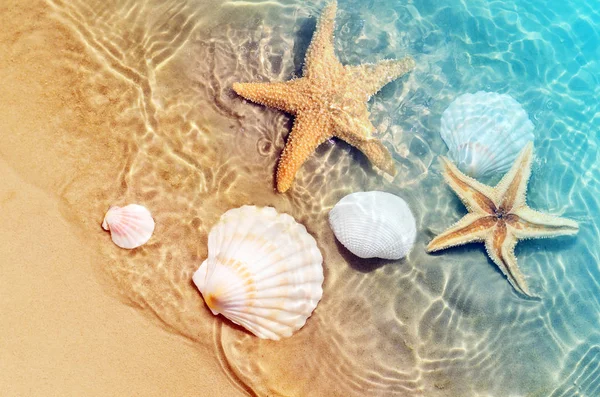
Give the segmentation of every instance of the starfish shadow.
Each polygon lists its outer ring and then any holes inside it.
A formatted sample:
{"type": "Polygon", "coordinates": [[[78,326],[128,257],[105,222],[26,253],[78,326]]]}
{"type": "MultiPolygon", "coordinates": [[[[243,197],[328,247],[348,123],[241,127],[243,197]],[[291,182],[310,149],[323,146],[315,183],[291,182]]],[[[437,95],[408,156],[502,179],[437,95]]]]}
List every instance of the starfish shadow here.
{"type": "Polygon", "coordinates": [[[312,38],[313,34],[316,29],[317,18],[307,18],[301,23],[296,35],[294,42],[293,54],[294,60],[293,59],[294,70],[293,72],[294,76],[301,76],[304,65],[304,59],[312,38]]]}
{"type": "Polygon", "coordinates": [[[539,250],[553,253],[562,251],[562,250],[571,248],[577,244],[577,236],[561,236],[555,241],[548,239],[538,239],[524,240],[520,242],[517,246],[516,250],[520,251],[524,249],[527,251],[535,251],[539,250]]]}
{"type": "MultiPolygon", "coordinates": [[[[486,262],[494,272],[504,279],[508,279],[488,255],[483,244],[475,242],[460,246],[450,247],[445,250],[445,252],[440,251],[428,253],[428,255],[435,257],[447,255],[456,255],[457,258],[460,255],[465,255],[465,253],[479,252],[482,256],[482,262],[484,256],[486,262]]],[[[519,293],[514,288],[510,287],[511,292],[520,299],[522,299],[534,302],[538,302],[543,299],[539,296],[534,295],[530,296],[519,293]]],[[[535,243],[535,240],[528,242],[529,243],[535,243]]],[[[519,250],[520,243],[516,249],[519,250]]],[[[557,251],[560,249],[556,249],[553,251],[557,251]]]]}
{"type": "Polygon", "coordinates": [[[359,150],[354,147],[341,139],[334,138],[335,144],[338,148],[338,150],[341,150],[349,154],[347,155],[351,158],[351,162],[355,164],[353,167],[355,166],[361,169],[366,173],[370,175],[376,175],[377,172],[371,163],[366,155],[359,150]]]}

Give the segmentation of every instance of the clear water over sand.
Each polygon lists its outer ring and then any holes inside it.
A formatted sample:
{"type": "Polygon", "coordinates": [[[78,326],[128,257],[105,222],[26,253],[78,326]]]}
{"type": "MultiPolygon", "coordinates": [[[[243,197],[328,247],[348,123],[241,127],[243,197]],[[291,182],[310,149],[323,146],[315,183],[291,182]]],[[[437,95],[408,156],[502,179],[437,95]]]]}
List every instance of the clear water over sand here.
{"type": "Polygon", "coordinates": [[[148,327],[157,325],[186,338],[207,357],[216,360],[241,395],[274,396],[595,396],[599,390],[600,333],[597,326],[600,316],[598,138],[599,15],[591,2],[387,1],[338,1],[336,52],[342,63],[355,64],[412,55],[417,62],[416,70],[385,88],[371,100],[371,119],[384,143],[392,150],[399,173],[393,180],[377,173],[360,153],[340,141],[324,143],[302,168],[289,194],[274,193],[273,171],[293,119],[283,113],[247,103],[231,92],[235,81],[282,81],[300,73],[304,54],[325,1],[50,1],[5,8],[7,26],[0,35],[9,50],[2,60],[3,106],[7,110],[0,127],[0,153],[24,178],[60,197],[63,217],[106,259],[96,269],[108,276],[107,289],[148,316],[148,327]],[[459,219],[467,211],[441,179],[437,158],[447,150],[439,135],[440,114],[459,94],[483,90],[509,94],[523,105],[534,124],[536,156],[527,199],[532,208],[579,221],[578,236],[522,242],[516,251],[522,271],[541,301],[528,301],[516,294],[479,245],[471,245],[428,256],[423,249],[431,238],[459,219]],[[206,256],[207,232],[225,210],[245,204],[270,205],[304,223],[324,253],[325,279],[323,299],[305,327],[293,337],[279,342],[262,341],[210,313],[190,281],[192,274],[206,256]],[[416,245],[409,257],[400,261],[358,260],[337,243],[327,223],[327,211],[345,194],[366,190],[383,190],[402,196],[414,211],[419,232],[416,245]],[[157,224],[155,235],[144,248],[133,251],[117,250],[99,224],[109,204],[142,203],[153,211],[157,224]]]}

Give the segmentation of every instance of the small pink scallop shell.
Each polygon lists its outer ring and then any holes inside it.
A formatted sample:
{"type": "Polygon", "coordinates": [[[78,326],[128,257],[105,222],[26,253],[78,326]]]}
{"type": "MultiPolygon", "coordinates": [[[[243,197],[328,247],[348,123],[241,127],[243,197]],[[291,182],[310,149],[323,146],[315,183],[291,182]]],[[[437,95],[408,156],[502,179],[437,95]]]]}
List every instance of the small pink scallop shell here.
{"type": "Polygon", "coordinates": [[[148,209],[140,205],[135,204],[131,204],[124,207],[111,206],[106,214],[102,224],[103,229],[110,231],[113,242],[118,246],[122,248],[131,249],[136,248],[146,243],[152,235],[155,227],[155,223],[148,209]]]}

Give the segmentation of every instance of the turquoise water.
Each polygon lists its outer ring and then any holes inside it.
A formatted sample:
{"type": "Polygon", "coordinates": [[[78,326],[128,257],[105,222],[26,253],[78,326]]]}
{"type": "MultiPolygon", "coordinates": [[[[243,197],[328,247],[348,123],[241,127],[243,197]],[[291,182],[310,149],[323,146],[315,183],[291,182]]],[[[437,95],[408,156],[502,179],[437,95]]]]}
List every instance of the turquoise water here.
{"type": "MultiPolygon", "coordinates": [[[[422,67],[414,76],[416,91],[407,95],[408,109],[420,114],[421,125],[411,128],[434,152],[443,151],[438,137],[440,113],[457,94],[482,90],[507,93],[517,99],[527,111],[535,126],[537,160],[529,187],[528,202],[534,208],[575,219],[581,224],[578,237],[526,242],[518,245],[517,252],[521,266],[543,298],[540,304],[530,305],[523,302],[508,302],[503,295],[492,296],[463,308],[448,295],[441,300],[461,314],[480,306],[491,322],[499,320],[495,327],[486,327],[488,348],[495,357],[504,357],[496,368],[483,367],[477,376],[490,377],[489,386],[502,378],[501,386],[481,388],[481,394],[509,395],[600,396],[599,303],[599,187],[598,150],[600,123],[598,100],[600,69],[599,15],[596,3],[583,1],[453,2],[416,1],[409,5],[392,2],[358,2],[356,12],[365,15],[373,12],[373,23],[383,17],[394,20],[383,24],[382,31],[369,35],[385,48],[385,32],[405,32],[409,51],[415,55],[422,67]],[[532,372],[545,373],[539,380],[540,390],[533,390],[520,381],[533,376],[532,372]],[[385,10],[389,7],[395,10],[395,19],[385,10]],[[504,316],[508,310],[515,311],[509,316],[504,316]]],[[[449,213],[438,221],[433,208],[428,224],[437,231],[450,224],[463,209],[452,203],[449,213]]],[[[474,325],[460,321],[460,314],[454,322],[431,321],[433,327],[447,326],[445,333],[475,331],[474,325]]],[[[456,272],[483,271],[482,249],[478,248],[476,264],[455,268],[456,272]]],[[[469,249],[456,249],[436,260],[459,262],[469,249]]],[[[485,282],[474,280],[480,290],[490,288],[485,282]]],[[[458,348],[464,341],[457,340],[453,345],[458,348]]]]}
{"type": "MultiPolygon", "coordinates": [[[[503,357],[493,369],[484,364],[477,376],[489,378],[487,387],[482,387],[480,394],[507,395],[600,396],[599,303],[599,174],[598,150],[600,123],[598,99],[600,70],[599,14],[593,1],[518,1],[500,2],[476,1],[460,2],[416,1],[409,5],[390,2],[357,3],[361,14],[388,14],[385,8],[392,7],[397,17],[385,25],[386,30],[406,33],[407,46],[423,67],[414,76],[417,91],[407,95],[407,103],[416,102],[427,109],[413,109],[421,114],[421,126],[412,128],[434,152],[443,151],[438,137],[440,113],[457,94],[482,90],[507,93],[517,99],[527,111],[535,126],[537,160],[529,187],[528,201],[533,208],[576,219],[581,225],[578,237],[526,242],[518,244],[517,253],[523,270],[542,297],[541,303],[532,305],[522,302],[508,302],[504,294],[492,296],[463,308],[448,295],[441,300],[461,313],[467,313],[475,307],[485,310],[488,321],[499,320],[495,327],[484,327],[489,334],[484,340],[494,357],[503,357]],[[538,391],[520,381],[535,376],[531,372],[541,373],[538,391]]],[[[452,322],[432,321],[434,327],[447,326],[445,333],[476,332],[476,326],[461,321],[460,316],[452,322]]],[[[450,224],[463,209],[453,203],[448,214],[438,221],[433,209],[428,224],[437,231],[450,224]]],[[[473,265],[455,268],[456,272],[483,271],[482,249],[478,248],[473,265]]],[[[456,250],[436,259],[460,261],[470,248],[456,250]]],[[[481,290],[489,288],[483,280],[473,280],[481,290]]],[[[374,32],[371,37],[386,37],[383,32],[374,32]]],[[[459,347],[466,341],[457,340],[452,346],[459,347]]]]}

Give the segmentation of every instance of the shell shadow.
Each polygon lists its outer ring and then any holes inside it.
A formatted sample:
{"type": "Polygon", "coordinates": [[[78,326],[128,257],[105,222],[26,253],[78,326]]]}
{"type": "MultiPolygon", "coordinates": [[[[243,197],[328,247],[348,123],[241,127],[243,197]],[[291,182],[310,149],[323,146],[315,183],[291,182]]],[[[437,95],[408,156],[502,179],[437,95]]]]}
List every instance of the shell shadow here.
{"type": "Polygon", "coordinates": [[[363,273],[368,273],[378,269],[388,264],[396,262],[397,261],[392,260],[377,258],[369,258],[367,259],[361,258],[353,254],[336,239],[336,245],[340,254],[344,259],[347,264],[353,269],[363,273]]]}

